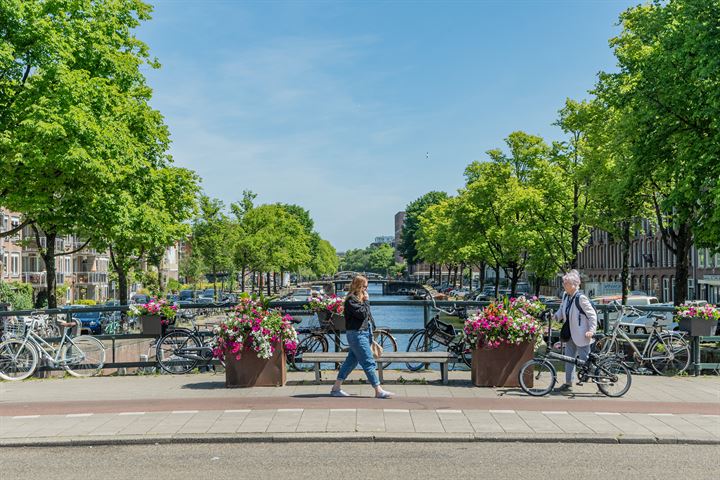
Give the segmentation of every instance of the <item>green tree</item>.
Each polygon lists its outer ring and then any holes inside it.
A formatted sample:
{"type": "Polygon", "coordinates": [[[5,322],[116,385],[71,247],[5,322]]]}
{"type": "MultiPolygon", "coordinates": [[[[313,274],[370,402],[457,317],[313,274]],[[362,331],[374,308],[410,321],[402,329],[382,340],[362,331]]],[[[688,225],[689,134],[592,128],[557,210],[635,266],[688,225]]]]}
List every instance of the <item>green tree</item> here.
{"type": "Polygon", "coordinates": [[[199,202],[199,214],[193,223],[191,244],[192,248],[202,259],[203,264],[208,268],[213,280],[214,299],[218,299],[216,280],[219,273],[230,269],[232,262],[232,250],[226,246],[235,244],[237,231],[230,219],[224,212],[224,205],[222,201],[202,195],[199,202]]]}
{"type": "Polygon", "coordinates": [[[682,303],[687,297],[689,255],[695,237],[699,243],[717,249],[720,244],[719,202],[720,154],[720,83],[720,56],[720,0],[656,0],[651,3],[628,9],[621,15],[622,33],[610,41],[621,71],[601,74],[596,90],[599,97],[617,112],[620,124],[628,135],[628,147],[632,155],[624,173],[644,180],[643,188],[651,194],[656,218],[664,243],[676,256],[676,303],[682,303]]]}
{"type": "Polygon", "coordinates": [[[405,217],[402,229],[401,241],[398,249],[400,253],[409,265],[419,263],[425,259],[419,256],[416,244],[416,233],[419,227],[420,217],[429,206],[439,203],[449,196],[444,192],[431,191],[407,205],[405,212],[405,217]]]}
{"type": "MultiPolygon", "coordinates": [[[[116,184],[129,172],[155,165],[166,148],[166,131],[160,115],[148,106],[150,92],[140,68],[145,65],[156,67],[157,63],[149,57],[147,46],[134,36],[133,29],[149,18],[150,6],[138,0],[107,2],[80,0],[69,2],[51,2],[39,0],[7,0],[0,3],[0,16],[3,20],[3,41],[0,45],[0,196],[7,207],[23,213],[25,221],[32,223],[40,254],[46,264],[48,305],[57,306],[55,278],[56,239],[68,234],[78,234],[90,239],[97,227],[106,225],[118,203],[116,184]],[[46,247],[40,245],[41,231],[46,239],[46,247]]],[[[65,255],[84,247],[72,245],[65,255]]]]}

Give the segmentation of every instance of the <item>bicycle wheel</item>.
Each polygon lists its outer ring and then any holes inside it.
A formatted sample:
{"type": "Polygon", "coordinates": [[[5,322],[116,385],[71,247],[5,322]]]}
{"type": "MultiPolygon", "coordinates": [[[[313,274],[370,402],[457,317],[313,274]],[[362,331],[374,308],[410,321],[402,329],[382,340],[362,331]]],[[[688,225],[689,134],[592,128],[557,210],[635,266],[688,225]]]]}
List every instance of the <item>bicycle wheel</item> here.
{"type": "Polygon", "coordinates": [[[595,370],[595,380],[600,391],[607,396],[612,397],[619,397],[625,394],[630,388],[632,381],[632,376],[628,367],[620,361],[614,358],[609,358],[600,361],[595,370]]]}
{"type": "Polygon", "coordinates": [[[183,374],[188,372],[195,368],[199,362],[197,358],[198,350],[201,346],[201,342],[197,339],[193,333],[185,330],[175,330],[168,333],[159,340],[156,349],[156,358],[158,363],[163,370],[172,374],[183,374]]]}
{"type": "Polygon", "coordinates": [[[682,337],[674,335],[665,335],[661,337],[662,341],[655,339],[649,348],[650,363],[652,367],[659,375],[670,376],[684,372],[688,368],[690,360],[690,349],[687,343],[682,337]]]}
{"type": "Polygon", "coordinates": [[[557,375],[556,370],[552,364],[546,360],[541,358],[535,358],[525,363],[521,368],[518,375],[518,380],[521,387],[524,392],[532,396],[542,396],[551,392],[556,383],[557,375]]]}
{"type": "MultiPolygon", "coordinates": [[[[427,335],[425,330],[421,330],[414,333],[410,338],[408,343],[407,352],[424,352],[443,351],[447,351],[447,346],[443,345],[429,337],[427,335]]],[[[406,363],[407,368],[412,371],[417,371],[426,366],[426,363],[419,362],[417,363],[406,363]]]]}
{"type": "Polygon", "coordinates": [[[594,342],[591,348],[592,352],[602,356],[608,355],[613,356],[619,356],[620,349],[618,341],[612,341],[612,336],[607,336],[599,339],[594,342]]]}
{"type": "Polygon", "coordinates": [[[11,381],[24,379],[30,377],[34,372],[38,365],[38,353],[35,348],[28,343],[23,343],[22,339],[10,338],[0,344],[0,378],[11,381]]]}
{"type": "Polygon", "coordinates": [[[303,363],[302,359],[303,353],[314,352],[328,352],[328,343],[324,335],[314,334],[309,334],[299,342],[294,353],[288,353],[287,359],[290,366],[297,371],[309,371],[313,369],[315,364],[313,363],[303,363]]]}
{"type": "MultiPolygon", "coordinates": [[[[397,343],[394,337],[386,330],[380,329],[373,331],[373,339],[379,344],[383,347],[383,352],[397,352],[397,343]]],[[[387,368],[390,364],[390,362],[383,362],[382,367],[387,368]]]]}
{"type": "Polygon", "coordinates": [[[74,377],[86,377],[93,376],[100,372],[104,364],[105,358],[105,349],[103,343],[94,337],[86,335],[82,335],[71,339],[62,348],[61,356],[65,370],[74,377]]]}

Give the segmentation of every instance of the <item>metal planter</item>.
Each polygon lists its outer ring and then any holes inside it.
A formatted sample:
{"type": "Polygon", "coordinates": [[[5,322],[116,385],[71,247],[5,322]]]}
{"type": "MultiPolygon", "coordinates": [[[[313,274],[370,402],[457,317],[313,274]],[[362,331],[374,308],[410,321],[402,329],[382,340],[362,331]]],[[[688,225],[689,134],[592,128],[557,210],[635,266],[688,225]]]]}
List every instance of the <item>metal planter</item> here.
{"type": "Polygon", "coordinates": [[[692,336],[711,336],[715,334],[717,324],[717,320],[708,320],[697,317],[679,317],[679,329],[688,333],[692,336]]]}
{"type": "Polygon", "coordinates": [[[495,348],[473,348],[472,355],[471,380],[474,386],[483,387],[519,387],[518,377],[521,366],[533,358],[534,342],[525,342],[518,345],[505,345],[495,348]]]}
{"type": "Polygon", "coordinates": [[[259,358],[253,350],[248,349],[244,349],[239,360],[236,359],[234,354],[228,352],[225,356],[225,371],[226,379],[225,384],[226,388],[243,388],[259,386],[284,386],[286,382],[286,358],[282,344],[279,343],[275,345],[275,350],[272,357],[268,359],[259,358]]]}

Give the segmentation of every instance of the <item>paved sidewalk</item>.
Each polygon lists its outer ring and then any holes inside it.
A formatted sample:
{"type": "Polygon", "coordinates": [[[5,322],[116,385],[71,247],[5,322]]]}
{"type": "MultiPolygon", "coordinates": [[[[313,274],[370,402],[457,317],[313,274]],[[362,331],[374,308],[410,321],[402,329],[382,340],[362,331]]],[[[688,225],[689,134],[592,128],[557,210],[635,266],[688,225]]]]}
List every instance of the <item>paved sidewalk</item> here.
{"type": "Polygon", "coordinates": [[[386,388],[396,393],[394,400],[375,400],[370,387],[357,381],[363,374],[355,371],[345,389],[354,396],[347,398],[329,398],[330,381],[318,386],[310,382],[312,374],[290,373],[288,386],[276,388],[224,389],[224,374],[163,375],[42,380],[0,383],[0,446],[141,443],[203,441],[422,441],[442,439],[456,441],[562,441],[566,442],[701,443],[720,444],[720,377],[685,377],[671,378],[634,376],[631,390],[623,399],[610,399],[597,392],[594,384],[577,387],[572,395],[554,395],[532,399],[518,389],[475,388],[469,385],[469,372],[451,372],[450,386],[424,380],[436,378],[436,373],[388,372],[386,388]]]}

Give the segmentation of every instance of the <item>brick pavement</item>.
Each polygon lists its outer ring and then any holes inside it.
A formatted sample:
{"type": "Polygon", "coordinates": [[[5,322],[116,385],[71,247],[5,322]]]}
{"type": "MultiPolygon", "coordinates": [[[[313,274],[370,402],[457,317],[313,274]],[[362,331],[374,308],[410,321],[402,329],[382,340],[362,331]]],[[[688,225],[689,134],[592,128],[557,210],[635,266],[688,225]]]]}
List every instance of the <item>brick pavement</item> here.
{"type": "MultiPolygon", "coordinates": [[[[288,386],[276,388],[225,389],[223,374],[166,375],[36,380],[16,383],[0,382],[0,445],[97,443],[195,441],[273,441],[338,439],[349,440],[480,440],[571,441],[669,443],[681,442],[720,443],[720,377],[685,377],[671,378],[634,376],[631,390],[623,399],[610,399],[596,392],[592,384],[577,388],[573,395],[530,398],[517,389],[471,388],[468,372],[451,372],[450,386],[426,381],[422,373],[390,372],[386,387],[398,395],[392,400],[377,400],[371,397],[371,389],[357,380],[362,375],[359,371],[346,386],[351,398],[329,398],[330,381],[320,386],[309,382],[311,374],[290,373],[288,386]]],[[[426,375],[434,380],[436,371],[426,375]]]]}

